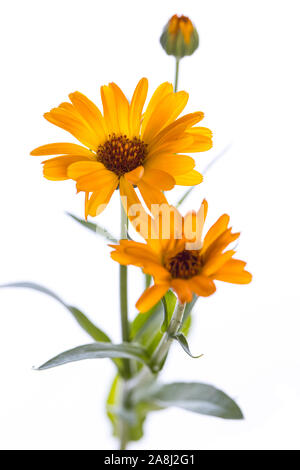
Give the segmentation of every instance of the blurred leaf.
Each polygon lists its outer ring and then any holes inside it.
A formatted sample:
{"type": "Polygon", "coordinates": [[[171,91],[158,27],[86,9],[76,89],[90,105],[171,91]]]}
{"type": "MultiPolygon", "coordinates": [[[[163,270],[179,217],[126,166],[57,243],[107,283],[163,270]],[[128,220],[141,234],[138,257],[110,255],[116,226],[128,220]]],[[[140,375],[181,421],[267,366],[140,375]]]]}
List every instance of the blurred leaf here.
{"type": "Polygon", "coordinates": [[[109,393],[106,406],[107,414],[112,424],[113,430],[113,435],[118,438],[120,438],[120,418],[125,420],[128,427],[128,441],[137,441],[143,437],[143,425],[149,411],[159,409],[156,405],[152,405],[147,403],[135,403],[130,411],[123,410],[121,406],[122,379],[118,374],[114,380],[109,393]]]}
{"type": "Polygon", "coordinates": [[[86,228],[87,228],[97,234],[105,238],[109,241],[113,243],[118,243],[118,241],[113,235],[108,232],[108,230],[94,223],[86,221],[86,220],[79,218],[72,214],[67,212],[67,216],[68,215],[76,221],[86,228]]]}
{"type": "MultiPolygon", "coordinates": [[[[203,175],[205,175],[210,168],[222,157],[227,153],[230,148],[231,148],[232,144],[230,143],[218,154],[215,157],[205,168],[202,172],[203,175]]],[[[175,208],[179,208],[180,206],[186,199],[196,187],[197,186],[192,186],[186,191],[177,203],[175,208]]]]}
{"type": "Polygon", "coordinates": [[[176,333],[178,334],[174,335],[174,339],[176,339],[186,353],[192,358],[199,358],[203,356],[203,354],[201,354],[197,356],[192,355],[190,350],[188,342],[186,338],[183,333],[176,333]]]}
{"type": "Polygon", "coordinates": [[[195,382],[189,383],[178,382],[162,385],[157,385],[145,391],[144,400],[156,403],[158,406],[167,407],[173,406],[197,413],[221,418],[238,420],[243,419],[243,415],[238,405],[225,393],[210,385],[195,382]]]}
{"type": "Polygon", "coordinates": [[[176,304],[177,299],[175,295],[170,289],[165,295],[162,300],[164,308],[164,319],[163,323],[161,327],[162,332],[165,332],[167,329],[171,320],[176,304]]]}
{"type": "Polygon", "coordinates": [[[160,329],[160,326],[163,320],[163,307],[161,302],[160,302],[147,312],[142,314],[138,313],[132,322],[130,328],[131,340],[137,342],[146,346],[150,342],[153,335],[155,335],[157,330],[160,329]]]}
{"type": "Polygon", "coordinates": [[[89,359],[112,358],[126,358],[135,359],[145,364],[149,363],[149,358],[145,349],[138,345],[130,343],[115,344],[107,343],[98,343],[94,343],[80,346],[62,353],[56,356],[37,368],[37,370],[43,370],[63,365],[69,363],[89,359]]]}
{"type": "Polygon", "coordinates": [[[50,290],[42,286],[35,283],[25,282],[18,282],[4,285],[0,285],[0,288],[27,288],[32,289],[47,295],[53,298],[65,307],[73,316],[78,323],[95,341],[104,342],[111,342],[110,338],[101,330],[97,327],[78,309],[65,303],[60,297],[50,290]]]}

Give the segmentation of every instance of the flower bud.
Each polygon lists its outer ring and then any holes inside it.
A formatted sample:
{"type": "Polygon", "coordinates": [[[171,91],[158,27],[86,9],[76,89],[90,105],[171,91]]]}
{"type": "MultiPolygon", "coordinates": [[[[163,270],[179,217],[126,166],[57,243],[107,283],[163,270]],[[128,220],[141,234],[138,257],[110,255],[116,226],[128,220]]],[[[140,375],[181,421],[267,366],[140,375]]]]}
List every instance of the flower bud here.
{"type": "Polygon", "coordinates": [[[174,15],[169,21],[165,27],[161,36],[160,41],[161,45],[168,55],[172,55],[178,58],[182,58],[185,56],[192,55],[194,51],[198,48],[199,44],[199,38],[198,33],[196,29],[188,17],[184,16],[180,16],[174,15]]]}

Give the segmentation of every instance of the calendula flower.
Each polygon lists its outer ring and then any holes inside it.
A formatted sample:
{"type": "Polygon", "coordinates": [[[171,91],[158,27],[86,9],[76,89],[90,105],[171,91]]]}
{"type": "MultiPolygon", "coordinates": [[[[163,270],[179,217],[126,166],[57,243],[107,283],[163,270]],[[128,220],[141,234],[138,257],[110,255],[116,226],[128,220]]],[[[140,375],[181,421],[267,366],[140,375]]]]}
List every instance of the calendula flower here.
{"type": "Polygon", "coordinates": [[[199,38],[198,33],[196,29],[191,21],[188,17],[184,16],[173,15],[165,27],[161,36],[160,41],[163,48],[168,55],[172,55],[177,58],[181,58],[188,55],[192,55],[194,51],[198,48],[199,44],[199,38]]]}
{"type": "Polygon", "coordinates": [[[239,237],[240,233],[232,233],[232,229],[228,228],[229,216],[224,213],[208,231],[202,243],[202,233],[208,207],[206,201],[204,200],[198,213],[192,212],[183,217],[173,208],[175,214],[170,223],[170,232],[168,238],[165,237],[166,231],[162,225],[163,219],[160,213],[154,221],[154,230],[145,243],[126,240],[121,240],[119,245],[111,245],[114,249],[110,256],[116,261],[123,265],[134,265],[142,268],[144,272],[153,276],[154,284],[145,291],[137,302],[136,306],[140,312],[146,312],[156,304],[165,294],[169,289],[173,289],[182,303],[191,302],[194,293],[198,296],[210,296],[216,291],[215,280],[239,284],[248,284],[252,278],[251,274],[245,270],[246,263],[233,257],[235,251],[231,249],[226,251],[227,247],[239,237]]]}
{"type": "Polygon", "coordinates": [[[195,126],[204,116],[202,112],[197,112],[178,118],[187,104],[189,94],[184,91],[174,93],[171,83],[163,83],[157,88],[144,112],[143,110],[147,95],[148,80],[143,77],[137,85],[130,103],[117,85],[113,83],[101,88],[103,112],[83,94],[76,92],[69,95],[71,102],[64,103],[44,115],[47,120],[69,132],[80,141],[83,146],[71,143],[58,143],[45,145],[32,151],[31,155],[59,155],[44,162],[44,176],[51,180],[61,180],[72,179],[76,181],[77,189],[86,193],[85,215],[96,216],[105,208],[115,190],[119,188],[121,196],[127,196],[127,207],[140,202],[133,188],[138,188],[147,206],[151,211],[151,205],[165,203],[166,199],[163,192],[171,189],[176,185],[195,185],[201,183],[202,175],[194,170],[195,162],[187,153],[207,151],[212,145],[212,133],[208,128],[195,126]]]}

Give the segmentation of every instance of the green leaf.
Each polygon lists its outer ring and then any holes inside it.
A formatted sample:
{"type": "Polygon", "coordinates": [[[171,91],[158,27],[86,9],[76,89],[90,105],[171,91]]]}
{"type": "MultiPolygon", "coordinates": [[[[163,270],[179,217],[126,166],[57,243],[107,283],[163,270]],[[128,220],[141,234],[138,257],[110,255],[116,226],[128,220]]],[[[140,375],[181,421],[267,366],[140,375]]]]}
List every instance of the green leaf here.
{"type": "Polygon", "coordinates": [[[165,295],[162,300],[164,308],[164,320],[162,326],[161,325],[162,332],[165,332],[167,329],[171,320],[176,304],[176,300],[177,300],[175,295],[170,289],[165,295]]]}
{"type": "Polygon", "coordinates": [[[220,418],[238,420],[243,419],[243,415],[238,405],[225,393],[210,385],[196,382],[188,383],[179,382],[167,384],[157,385],[145,391],[144,400],[150,401],[162,407],[177,407],[200,414],[218,417],[220,418]]]}
{"type": "Polygon", "coordinates": [[[89,359],[112,358],[127,358],[134,359],[148,365],[149,359],[146,350],[141,347],[141,346],[130,343],[115,344],[107,343],[98,343],[94,343],[80,346],[62,353],[56,356],[37,368],[37,370],[43,370],[63,365],[69,363],[89,359]]]}
{"type": "Polygon", "coordinates": [[[32,289],[47,295],[53,298],[65,307],[73,316],[78,323],[95,341],[106,342],[111,342],[110,338],[101,330],[97,327],[87,318],[85,314],[75,307],[72,306],[65,303],[60,297],[50,290],[40,285],[34,283],[26,282],[18,282],[4,285],[0,285],[0,288],[27,288],[32,289]]]}
{"type": "Polygon", "coordinates": [[[199,358],[203,356],[203,354],[201,354],[197,356],[192,355],[190,350],[188,342],[186,338],[183,333],[180,332],[175,335],[174,334],[174,339],[176,339],[186,353],[192,358],[199,358]]]}
{"type": "Polygon", "coordinates": [[[109,241],[113,243],[118,243],[118,240],[106,229],[94,223],[86,221],[86,220],[79,218],[72,214],[67,212],[67,215],[71,217],[71,218],[79,223],[86,228],[87,228],[93,232],[105,238],[109,241]]]}

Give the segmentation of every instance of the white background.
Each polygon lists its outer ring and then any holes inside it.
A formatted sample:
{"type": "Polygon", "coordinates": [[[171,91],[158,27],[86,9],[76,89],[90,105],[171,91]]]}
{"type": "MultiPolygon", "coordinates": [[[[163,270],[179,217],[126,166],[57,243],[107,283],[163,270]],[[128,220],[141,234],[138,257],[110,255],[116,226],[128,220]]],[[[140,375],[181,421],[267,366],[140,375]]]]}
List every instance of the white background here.
{"type": "MultiPolygon", "coordinates": [[[[231,150],[208,172],[204,183],[196,189],[184,209],[197,209],[204,195],[209,201],[209,224],[225,211],[230,214],[234,229],[243,231],[237,254],[246,261],[255,278],[250,286],[236,286],[219,283],[217,294],[198,302],[190,342],[193,352],[205,354],[199,361],[189,359],[175,344],[163,380],[197,380],[215,384],[237,399],[246,416],[245,422],[223,421],[173,409],[151,414],[145,426],[145,438],[130,448],[151,449],[299,449],[300,390],[299,359],[299,82],[299,1],[255,0],[163,1],[43,0],[2,2],[0,19],[1,65],[1,175],[0,196],[1,206],[0,283],[27,280],[42,283],[84,311],[118,342],[120,338],[117,285],[118,265],[109,260],[109,250],[100,238],[80,227],[65,215],[66,209],[82,217],[83,203],[81,196],[76,196],[73,182],[53,183],[42,179],[41,158],[28,156],[31,149],[48,142],[72,141],[72,137],[42,119],[42,114],[66,99],[68,93],[79,89],[99,104],[99,86],[113,80],[130,96],[139,78],[148,76],[151,93],[161,81],[173,80],[174,60],[163,53],[158,41],[163,26],[173,13],[183,13],[190,16],[199,30],[202,45],[195,55],[182,61],[179,87],[190,92],[188,111],[203,110],[206,115],[204,123],[214,131],[214,149],[197,156],[197,166],[200,171],[226,146],[232,142],[231,150]]],[[[88,338],[62,306],[41,294],[23,290],[0,290],[0,362],[1,366],[0,405],[0,449],[115,449],[118,443],[110,435],[110,424],[105,416],[104,401],[115,370],[109,360],[87,361],[40,373],[31,369],[63,350],[88,342],[88,338]]],[[[118,234],[118,202],[116,198],[98,222],[118,234]]],[[[131,316],[135,315],[134,304],[143,287],[139,270],[132,268],[130,272],[131,284],[136,284],[130,294],[131,316]]],[[[176,201],[182,190],[172,191],[171,201],[176,201]]]]}

